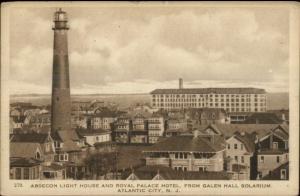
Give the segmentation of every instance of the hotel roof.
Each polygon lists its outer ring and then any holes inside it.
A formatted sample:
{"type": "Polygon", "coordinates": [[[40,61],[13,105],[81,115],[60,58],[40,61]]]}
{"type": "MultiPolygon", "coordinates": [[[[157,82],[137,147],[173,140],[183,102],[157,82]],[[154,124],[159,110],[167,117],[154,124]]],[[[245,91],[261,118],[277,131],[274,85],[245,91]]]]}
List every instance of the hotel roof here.
{"type": "Polygon", "coordinates": [[[263,89],[253,88],[185,88],[181,89],[156,89],[149,93],[152,94],[209,94],[213,93],[218,94],[264,94],[267,92],[263,89]]]}

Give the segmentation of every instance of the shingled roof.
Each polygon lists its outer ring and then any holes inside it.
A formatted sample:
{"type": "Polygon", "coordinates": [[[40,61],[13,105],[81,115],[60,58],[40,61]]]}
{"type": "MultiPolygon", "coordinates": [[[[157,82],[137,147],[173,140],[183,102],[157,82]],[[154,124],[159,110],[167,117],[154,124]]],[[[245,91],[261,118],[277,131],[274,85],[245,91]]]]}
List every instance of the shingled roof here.
{"type": "Polygon", "coordinates": [[[30,158],[34,158],[36,154],[35,154],[37,150],[41,153],[43,152],[40,144],[38,143],[27,143],[23,142],[21,143],[17,142],[19,143],[10,143],[10,157],[19,157],[30,158]]]}
{"type": "MultiPolygon", "coordinates": [[[[279,126],[278,124],[214,124],[214,127],[217,127],[219,131],[221,131],[225,138],[228,138],[234,135],[237,131],[241,133],[248,133],[250,134],[255,133],[258,137],[259,139],[267,135],[271,131],[278,127],[279,126]]],[[[205,130],[208,126],[206,125],[202,125],[197,129],[201,130],[205,130]]],[[[288,133],[289,127],[287,126],[280,125],[284,130],[288,133]]]]}
{"type": "Polygon", "coordinates": [[[219,136],[211,136],[213,137],[211,141],[210,141],[208,137],[204,137],[200,136],[196,137],[188,135],[182,135],[180,136],[176,136],[168,138],[157,143],[150,147],[144,152],[151,151],[166,151],[171,152],[169,151],[180,152],[186,151],[191,152],[217,152],[225,149],[224,142],[223,138],[219,136]]]}
{"type": "Polygon", "coordinates": [[[122,173],[122,179],[126,179],[132,174],[133,174],[140,180],[152,180],[155,176],[159,175],[165,180],[225,180],[229,179],[228,175],[224,172],[211,172],[205,171],[207,172],[191,171],[184,171],[186,172],[173,170],[172,168],[161,166],[144,166],[132,171],[126,171],[122,173]]]}
{"type": "Polygon", "coordinates": [[[102,129],[86,129],[78,128],[80,129],[76,129],[76,132],[81,136],[87,136],[100,135],[110,133],[110,131],[102,129]]]}
{"type": "Polygon", "coordinates": [[[16,158],[15,157],[11,157],[10,160],[10,167],[31,167],[36,166],[41,164],[41,161],[31,158],[24,158],[20,157],[16,158]]]}
{"type": "Polygon", "coordinates": [[[261,112],[259,113],[254,113],[247,118],[243,123],[246,124],[281,124],[283,122],[276,114],[267,112],[261,112]]]}
{"type": "Polygon", "coordinates": [[[48,138],[48,134],[40,133],[28,133],[24,134],[13,134],[11,137],[11,138],[10,142],[15,143],[13,142],[28,143],[42,143],[46,142],[47,138],[48,138]]]}
{"type": "Polygon", "coordinates": [[[208,94],[212,93],[219,94],[264,94],[267,92],[263,89],[253,88],[185,88],[181,89],[156,89],[153,91],[149,93],[152,94],[208,94]]]}

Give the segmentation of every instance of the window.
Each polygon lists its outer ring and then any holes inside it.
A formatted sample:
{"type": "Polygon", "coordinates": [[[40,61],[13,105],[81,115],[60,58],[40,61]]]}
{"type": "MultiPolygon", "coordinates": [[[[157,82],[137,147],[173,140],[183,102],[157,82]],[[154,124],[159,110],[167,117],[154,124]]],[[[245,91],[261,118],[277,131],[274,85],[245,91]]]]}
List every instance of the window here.
{"type": "Polygon", "coordinates": [[[241,146],[241,150],[243,150],[244,145],[242,143],[241,146]]]}
{"type": "Polygon", "coordinates": [[[260,158],[260,162],[264,163],[264,156],[261,156],[260,158]]]}
{"type": "Polygon", "coordinates": [[[200,167],[199,168],[199,172],[205,172],[206,171],[206,167],[202,167],[204,166],[200,167]]]}
{"type": "Polygon", "coordinates": [[[286,169],[281,169],[280,174],[280,179],[283,180],[287,179],[286,173],[286,169]]]}
{"type": "Polygon", "coordinates": [[[278,155],[276,158],[276,162],[279,163],[280,161],[280,157],[278,155]]]}
{"type": "Polygon", "coordinates": [[[183,153],[180,153],[180,159],[183,159],[183,153]]]}
{"type": "Polygon", "coordinates": [[[187,167],[183,167],[183,170],[186,171],[187,171],[187,167]]]}
{"type": "Polygon", "coordinates": [[[49,152],[50,151],[50,147],[49,143],[46,143],[46,152],[49,152]]]}
{"type": "Polygon", "coordinates": [[[59,161],[68,161],[68,154],[60,154],[59,157],[59,161]]]}
{"type": "Polygon", "coordinates": [[[16,170],[15,176],[16,174],[16,179],[21,179],[21,168],[16,168],[16,169],[15,172],[16,170]]]}
{"type": "Polygon", "coordinates": [[[244,156],[241,156],[241,163],[244,163],[244,156]]]}
{"type": "Polygon", "coordinates": [[[235,156],[235,161],[238,162],[238,156],[235,156]]]}
{"type": "Polygon", "coordinates": [[[40,153],[38,152],[36,152],[36,159],[38,159],[38,161],[41,157],[40,158],[40,153]]]}
{"type": "Polygon", "coordinates": [[[24,171],[23,175],[23,179],[29,179],[29,168],[24,168],[23,173],[24,171]]]}
{"type": "Polygon", "coordinates": [[[273,142],[273,149],[278,149],[278,142],[273,142]]]}
{"type": "Polygon", "coordinates": [[[230,149],[230,144],[229,145],[228,143],[227,148],[230,149]]]}
{"type": "Polygon", "coordinates": [[[182,154],[184,155],[184,159],[187,159],[187,153],[182,154]]]}
{"type": "Polygon", "coordinates": [[[235,144],[234,145],[234,149],[237,149],[237,146],[239,145],[235,144]]]}

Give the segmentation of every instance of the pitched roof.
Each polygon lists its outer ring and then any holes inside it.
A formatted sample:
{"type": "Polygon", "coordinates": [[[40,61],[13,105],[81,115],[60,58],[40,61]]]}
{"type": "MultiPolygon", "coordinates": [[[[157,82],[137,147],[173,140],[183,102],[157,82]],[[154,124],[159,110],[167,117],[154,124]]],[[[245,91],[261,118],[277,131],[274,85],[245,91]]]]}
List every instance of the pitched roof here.
{"type": "Polygon", "coordinates": [[[251,153],[255,151],[255,135],[247,133],[244,133],[243,135],[238,132],[232,137],[234,137],[238,140],[242,142],[245,146],[247,150],[247,151],[251,153]]]}
{"type": "Polygon", "coordinates": [[[10,142],[15,143],[13,142],[23,143],[21,142],[28,143],[43,143],[47,140],[48,136],[48,134],[40,133],[28,133],[24,134],[13,134],[11,138],[10,142]]]}
{"type": "Polygon", "coordinates": [[[258,113],[254,113],[247,118],[243,123],[246,124],[281,124],[283,122],[277,115],[273,113],[264,112],[260,112],[258,113]]]}
{"type": "Polygon", "coordinates": [[[160,141],[147,149],[146,151],[178,151],[182,152],[183,151],[187,151],[192,152],[190,151],[199,152],[217,152],[225,149],[224,142],[223,138],[219,136],[212,136],[214,141],[210,141],[209,137],[204,137],[200,136],[196,137],[188,135],[182,135],[180,136],[176,136],[168,138],[164,140],[160,141]]]}
{"type": "MultiPolygon", "coordinates": [[[[224,136],[224,137],[228,138],[234,135],[237,131],[241,133],[247,133],[251,134],[253,133],[257,134],[257,135],[259,139],[267,135],[271,131],[275,129],[275,128],[279,126],[276,124],[214,124],[214,126],[218,128],[219,132],[220,130],[224,136]]],[[[202,125],[197,129],[201,130],[202,128],[202,130],[206,129],[207,125],[202,125]]],[[[288,126],[280,126],[283,127],[288,133],[288,126]]]]}
{"type": "Polygon", "coordinates": [[[152,94],[208,94],[212,93],[221,94],[264,94],[267,92],[263,89],[253,88],[185,88],[181,89],[156,89],[153,91],[149,93],[152,94]]]}
{"type": "Polygon", "coordinates": [[[286,179],[284,180],[288,180],[289,178],[289,162],[287,162],[283,164],[271,171],[269,174],[262,178],[262,180],[280,180],[281,178],[281,170],[284,169],[286,170],[286,179]]]}
{"type": "Polygon", "coordinates": [[[282,149],[260,149],[258,152],[258,154],[263,155],[275,155],[288,153],[288,150],[282,149]]]}
{"type": "Polygon", "coordinates": [[[53,163],[50,164],[52,165],[44,166],[43,165],[42,171],[57,171],[65,169],[65,167],[61,165],[53,163]]]}
{"type": "Polygon", "coordinates": [[[72,129],[71,130],[63,131],[57,131],[58,136],[60,137],[62,141],[71,140],[78,140],[80,139],[76,131],[72,129]]]}
{"type": "Polygon", "coordinates": [[[10,157],[17,157],[34,158],[35,156],[36,150],[39,149],[39,152],[42,153],[42,149],[39,143],[33,143],[17,142],[13,142],[15,143],[10,143],[10,157]]]}
{"type": "Polygon", "coordinates": [[[137,176],[139,180],[152,180],[155,176],[159,174],[164,180],[224,180],[229,179],[229,178],[225,172],[211,172],[205,171],[207,172],[191,171],[184,171],[186,172],[173,170],[172,168],[161,166],[144,166],[132,171],[127,171],[123,172],[122,177],[122,179],[127,179],[132,173],[136,176],[137,176]]]}
{"type": "Polygon", "coordinates": [[[124,169],[143,165],[143,161],[144,157],[142,151],[147,149],[151,146],[139,145],[134,146],[132,145],[129,146],[125,145],[121,145],[117,147],[118,149],[118,154],[117,159],[118,165],[118,169],[124,169]]]}
{"type": "Polygon", "coordinates": [[[76,129],[76,131],[79,135],[83,136],[87,136],[100,135],[110,133],[110,131],[102,129],[76,129]]]}
{"type": "Polygon", "coordinates": [[[10,167],[31,167],[36,166],[41,164],[41,161],[31,158],[15,157],[11,157],[10,160],[10,167]]]}

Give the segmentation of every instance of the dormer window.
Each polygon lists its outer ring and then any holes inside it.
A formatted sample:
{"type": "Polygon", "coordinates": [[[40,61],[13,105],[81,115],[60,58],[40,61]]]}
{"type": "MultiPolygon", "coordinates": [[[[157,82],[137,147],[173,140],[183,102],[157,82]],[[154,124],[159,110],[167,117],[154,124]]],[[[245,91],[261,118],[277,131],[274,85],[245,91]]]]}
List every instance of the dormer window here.
{"type": "Polygon", "coordinates": [[[64,154],[60,154],[59,157],[59,161],[68,161],[68,154],[66,153],[64,154]]]}
{"type": "Polygon", "coordinates": [[[41,157],[39,152],[36,152],[36,159],[38,159],[38,161],[41,157]]]}

